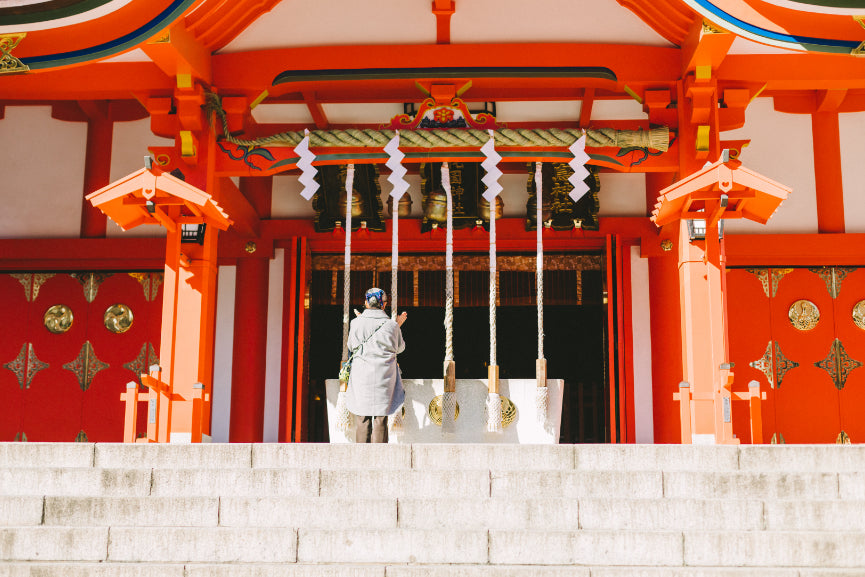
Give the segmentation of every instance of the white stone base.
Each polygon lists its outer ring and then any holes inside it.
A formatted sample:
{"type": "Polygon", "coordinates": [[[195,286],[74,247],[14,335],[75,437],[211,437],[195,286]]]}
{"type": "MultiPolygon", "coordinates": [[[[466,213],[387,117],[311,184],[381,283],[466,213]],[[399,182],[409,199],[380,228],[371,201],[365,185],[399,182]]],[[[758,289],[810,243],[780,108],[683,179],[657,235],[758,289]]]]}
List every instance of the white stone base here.
{"type": "MultiPolygon", "coordinates": [[[[561,416],[563,380],[547,380],[549,398],[548,405],[548,418],[545,426],[538,422],[535,409],[536,379],[499,380],[500,394],[510,399],[518,409],[515,420],[500,433],[486,432],[485,405],[488,393],[487,379],[461,379],[456,381],[457,401],[459,405],[459,416],[456,422],[456,433],[444,435],[440,427],[429,418],[428,407],[433,398],[443,393],[443,379],[404,379],[406,412],[402,431],[390,434],[390,443],[499,443],[522,444],[558,444],[561,416]]],[[[330,443],[353,443],[354,429],[347,435],[336,428],[335,410],[339,387],[339,380],[326,380],[330,443]]]]}

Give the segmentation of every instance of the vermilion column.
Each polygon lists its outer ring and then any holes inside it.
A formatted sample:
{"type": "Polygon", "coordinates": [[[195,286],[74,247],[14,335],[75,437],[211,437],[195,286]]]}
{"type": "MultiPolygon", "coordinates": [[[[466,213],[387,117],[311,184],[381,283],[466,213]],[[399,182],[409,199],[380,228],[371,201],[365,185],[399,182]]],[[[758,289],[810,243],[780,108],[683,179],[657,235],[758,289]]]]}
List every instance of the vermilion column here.
{"type": "Polygon", "coordinates": [[[269,262],[268,258],[243,258],[238,260],[236,279],[233,358],[229,442],[261,442],[263,438],[265,391],[269,262]]]}
{"type": "MultiPolygon", "coordinates": [[[[113,121],[103,118],[95,118],[88,121],[84,178],[84,196],[104,187],[109,184],[113,135],[113,121]]],[[[82,198],[81,227],[80,238],[102,238],[106,237],[107,217],[90,203],[82,198]]]]}
{"type": "Polygon", "coordinates": [[[818,233],[845,233],[844,206],[840,148],[839,121],[838,112],[814,112],[812,116],[812,130],[817,209],[818,233]]]}

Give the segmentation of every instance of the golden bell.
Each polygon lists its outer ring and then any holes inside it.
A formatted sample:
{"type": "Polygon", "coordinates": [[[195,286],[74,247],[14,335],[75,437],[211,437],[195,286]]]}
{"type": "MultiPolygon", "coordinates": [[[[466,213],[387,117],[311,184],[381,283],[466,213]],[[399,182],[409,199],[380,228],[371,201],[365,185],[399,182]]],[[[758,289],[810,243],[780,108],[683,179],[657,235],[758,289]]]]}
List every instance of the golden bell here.
{"type": "MultiPolygon", "coordinates": [[[[545,197],[542,207],[542,221],[545,222],[549,221],[552,217],[552,210],[550,204],[551,204],[549,199],[545,197]]],[[[527,210],[527,218],[535,218],[537,209],[536,202],[536,195],[529,198],[526,208],[527,210]]]]}
{"type": "Polygon", "coordinates": [[[440,223],[445,223],[447,220],[447,197],[445,192],[441,188],[431,192],[426,200],[423,209],[423,217],[429,221],[440,223]]]}
{"type": "MultiPolygon", "coordinates": [[[[406,218],[411,216],[411,211],[413,202],[410,195],[408,193],[404,193],[398,203],[398,214],[399,218],[406,218]]],[[[388,212],[391,217],[393,216],[393,202],[391,197],[388,197],[388,212]]]]}
{"type": "MultiPolygon", "coordinates": [[[[360,218],[363,214],[362,196],[355,188],[352,193],[352,209],[351,214],[353,218],[360,218]]],[[[337,213],[341,216],[346,214],[346,194],[344,188],[340,194],[338,207],[339,213],[337,213]]]]}
{"type": "MultiPolygon", "coordinates": [[[[479,200],[478,210],[480,218],[489,222],[490,216],[490,203],[485,197],[481,196],[479,200]]],[[[503,215],[503,211],[504,203],[501,195],[497,195],[495,198],[496,209],[495,210],[496,220],[501,219],[503,215]]]]}

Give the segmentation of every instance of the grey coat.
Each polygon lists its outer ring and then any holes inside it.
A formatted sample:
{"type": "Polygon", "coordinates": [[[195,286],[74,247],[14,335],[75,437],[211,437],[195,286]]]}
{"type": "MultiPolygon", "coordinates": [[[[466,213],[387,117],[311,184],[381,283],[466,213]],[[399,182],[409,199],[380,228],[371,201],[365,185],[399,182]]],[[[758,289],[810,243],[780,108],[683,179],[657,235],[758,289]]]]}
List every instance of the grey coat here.
{"type": "Polygon", "coordinates": [[[393,414],[403,402],[405,395],[397,362],[397,354],[403,351],[405,347],[400,327],[381,309],[366,309],[361,315],[351,321],[348,342],[349,351],[353,350],[371,335],[373,335],[353,358],[346,398],[348,409],[352,414],[364,416],[381,416],[393,414]],[[384,324],[377,332],[373,333],[383,322],[384,324]]]}

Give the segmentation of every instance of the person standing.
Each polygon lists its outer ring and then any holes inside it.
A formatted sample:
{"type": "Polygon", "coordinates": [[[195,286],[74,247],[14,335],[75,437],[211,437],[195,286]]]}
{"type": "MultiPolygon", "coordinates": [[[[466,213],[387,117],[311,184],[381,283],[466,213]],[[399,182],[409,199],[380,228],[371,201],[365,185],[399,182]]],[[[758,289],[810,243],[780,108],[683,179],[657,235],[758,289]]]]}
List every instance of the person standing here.
{"type": "Polygon", "coordinates": [[[348,410],[356,417],[356,443],[388,443],[387,417],[395,412],[403,403],[405,395],[396,356],[405,349],[401,328],[407,317],[407,312],[402,312],[394,322],[384,310],[387,304],[387,294],[381,288],[370,288],[365,295],[365,311],[351,321],[347,347],[352,351],[360,347],[353,359],[348,383],[346,401],[348,410]]]}

